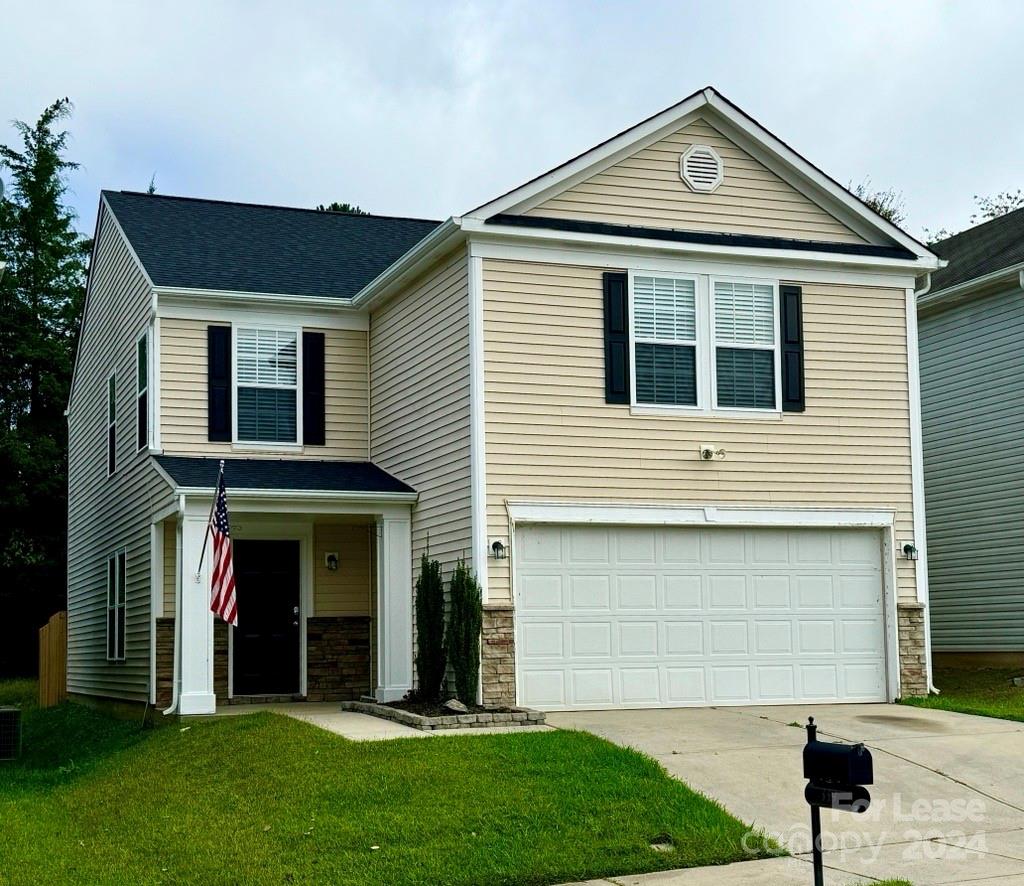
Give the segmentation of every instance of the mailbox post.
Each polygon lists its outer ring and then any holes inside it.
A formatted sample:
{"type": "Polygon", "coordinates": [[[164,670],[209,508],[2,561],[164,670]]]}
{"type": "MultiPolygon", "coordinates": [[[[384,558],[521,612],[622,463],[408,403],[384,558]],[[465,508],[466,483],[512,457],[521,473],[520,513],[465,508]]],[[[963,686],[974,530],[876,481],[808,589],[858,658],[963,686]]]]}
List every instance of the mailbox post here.
{"type": "Polygon", "coordinates": [[[814,886],[824,886],[820,811],[822,807],[857,813],[864,813],[870,806],[870,794],[864,786],[873,784],[873,765],[871,753],[862,742],[854,745],[817,741],[817,728],[813,717],[808,717],[807,732],[808,740],[803,751],[803,773],[808,782],[805,789],[805,798],[811,809],[811,825],[814,886]]]}

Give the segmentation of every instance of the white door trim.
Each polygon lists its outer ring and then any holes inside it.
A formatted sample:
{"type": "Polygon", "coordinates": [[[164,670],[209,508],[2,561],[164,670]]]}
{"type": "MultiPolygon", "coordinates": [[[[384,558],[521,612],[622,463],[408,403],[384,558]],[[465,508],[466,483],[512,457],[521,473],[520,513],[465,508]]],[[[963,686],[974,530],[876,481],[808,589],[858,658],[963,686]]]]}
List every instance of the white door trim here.
{"type": "MultiPolygon", "coordinates": [[[[299,560],[300,584],[299,604],[300,608],[300,680],[299,695],[307,696],[307,619],[313,615],[314,529],[312,522],[268,522],[259,520],[247,515],[242,522],[232,527],[232,537],[237,540],[297,540],[300,544],[299,560]]],[[[234,628],[228,627],[228,698],[234,698],[233,673],[233,638],[234,628]]]]}
{"type": "MultiPolygon", "coordinates": [[[[788,507],[664,505],[510,500],[505,503],[509,518],[510,542],[514,540],[518,524],[573,524],[752,527],[797,528],[876,528],[881,534],[885,652],[887,684],[886,695],[890,703],[900,696],[900,679],[896,571],[896,545],[894,535],[895,511],[885,510],[788,507]]],[[[514,655],[516,703],[520,704],[519,632],[518,619],[514,617],[515,631],[514,655]]],[[[515,546],[510,544],[513,560],[510,571],[513,606],[517,600],[515,546]]]]}

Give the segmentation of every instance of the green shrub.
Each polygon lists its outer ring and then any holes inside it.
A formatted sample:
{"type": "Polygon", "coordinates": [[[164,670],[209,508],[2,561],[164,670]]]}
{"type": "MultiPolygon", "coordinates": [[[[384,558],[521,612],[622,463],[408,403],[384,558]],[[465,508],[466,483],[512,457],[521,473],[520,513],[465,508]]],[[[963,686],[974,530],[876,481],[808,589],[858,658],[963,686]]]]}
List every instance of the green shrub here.
{"type": "Polygon", "coordinates": [[[468,705],[476,704],[479,679],[480,655],[480,640],[482,625],[482,606],[481,591],[476,577],[460,558],[453,572],[450,584],[450,614],[447,635],[448,658],[454,671],[456,694],[460,701],[468,705]]]}
{"type": "Polygon", "coordinates": [[[431,560],[425,552],[421,560],[420,573],[416,582],[417,671],[419,696],[427,701],[436,701],[440,699],[442,684],[446,669],[446,654],[444,636],[445,605],[441,566],[437,560],[431,560]]]}

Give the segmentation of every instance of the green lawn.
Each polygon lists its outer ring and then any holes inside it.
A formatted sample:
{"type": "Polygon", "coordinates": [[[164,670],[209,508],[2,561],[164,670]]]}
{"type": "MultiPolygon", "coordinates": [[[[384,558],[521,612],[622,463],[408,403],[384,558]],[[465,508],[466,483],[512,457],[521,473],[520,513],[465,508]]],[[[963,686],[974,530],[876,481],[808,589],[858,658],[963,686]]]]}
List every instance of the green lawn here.
{"type": "Polygon", "coordinates": [[[903,703],[917,706],[1013,720],[1024,721],[1024,688],[1010,684],[1010,678],[1024,675],[1024,669],[951,669],[946,670],[935,670],[934,681],[941,694],[926,697],[902,699],[903,703]]]}
{"type": "Polygon", "coordinates": [[[20,762],[0,765],[0,883],[148,883],[545,884],[694,865],[724,863],[749,857],[739,845],[747,828],[715,804],[672,779],[652,760],[584,733],[564,732],[452,737],[354,743],[292,719],[268,713],[190,722],[146,730],[70,704],[41,712],[32,705],[33,683],[0,684],[0,704],[20,700],[25,708],[25,752],[20,762]],[[670,852],[652,850],[651,840],[664,832],[673,838],[670,852]]]}

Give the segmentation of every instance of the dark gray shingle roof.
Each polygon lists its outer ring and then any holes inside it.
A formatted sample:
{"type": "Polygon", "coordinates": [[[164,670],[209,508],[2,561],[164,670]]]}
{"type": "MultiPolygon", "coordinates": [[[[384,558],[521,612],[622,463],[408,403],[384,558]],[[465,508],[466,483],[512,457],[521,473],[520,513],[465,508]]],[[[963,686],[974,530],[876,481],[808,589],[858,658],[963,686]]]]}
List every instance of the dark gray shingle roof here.
{"type": "Polygon", "coordinates": [[[1024,263],[1024,207],[938,242],[930,247],[940,257],[949,261],[949,266],[932,274],[932,293],[1016,264],[1024,263]]]}
{"type": "Polygon", "coordinates": [[[438,226],[439,221],[359,215],[128,192],[102,192],[144,267],[157,286],[316,296],[351,297],[438,226]]]}
{"type": "MultiPolygon", "coordinates": [[[[229,497],[232,489],[252,489],[378,493],[413,493],[413,489],[370,462],[359,462],[295,459],[263,459],[225,458],[225,481],[229,497]]],[[[217,481],[220,459],[207,457],[152,456],[180,488],[212,488],[217,481]]]]}

